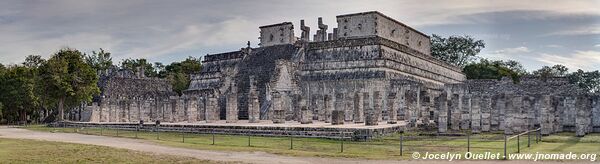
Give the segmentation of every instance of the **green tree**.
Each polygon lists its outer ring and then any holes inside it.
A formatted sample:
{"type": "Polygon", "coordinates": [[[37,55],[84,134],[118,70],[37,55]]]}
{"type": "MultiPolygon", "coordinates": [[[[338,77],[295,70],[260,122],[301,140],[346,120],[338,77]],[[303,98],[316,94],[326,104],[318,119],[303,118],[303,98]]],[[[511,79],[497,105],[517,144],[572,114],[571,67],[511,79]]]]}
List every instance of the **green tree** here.
{"type": "Polygon", "coordinates": [[[40,67],[46,63],[46,60],[44,59],[39,55],[29,55],[22,64],[26,67],[31,71],[31,79],[33,79],[34,83],[34,96],[36,96],[36,98],[37,102],[35,102],[36,106],[34,109],[39,109],[37,110],[33,110],[33,113],[31,114],[32,118],[37,120],[41,117],[40,113],[43,111],[46,111],[43,113],[47,113],[47,108],[44,107],[48,106],[46,103],[50,102],[46,93],[43,86],[44,84],[39,73],[39,71],[40,67]]]}
{"type": "Polygon", "coordinates": [[[481,49],[485,48],[485,44],[483,40],[477,40],[469,36],[451,36],[446,38],[433,34],[431,38],[431,52],[432,56],[436,58],[447,62],[453,65],[463,68],[468,64],[476,59],[476,55],[481,51],[481,49]]]}
{"type": "Polygon", "coordinates": [[[93,95],[99,93],[99,89],[97,85],[98,78],[95,70],[85,62],[84,55],[79,51],[74,49],[70,49],[63,49],[52,55],[50,59],[40,68],[40,74],[42,78],[49,95],[58,102],[57,107],[59,112],[58,119],[60,121],[64,120],[65,107],[69,108],[82,102],[90,102],[93,95]]]}
{"type": "Polygon", "coordinates": [[[143,59],[126,59],[121,62],[121,68],[123,69],[127,69],[137,73],[138,72],[138,68],[144,69],[144,75],[148,77],[157,77],[158,75],[154,68],[152,64],[147,61],[148,60],[141,58],[143,59]]]}
{"type": "Polygon", "coordinates": [[[94,69],[98,71],[101,71],[109,69],[113,64],[111,56],[111,53],[106,51],[101,48],[100,47],[100,51],[96,52],[97,51],[92,51],[92,54],[90,55],[85,54],[85,59],[88,65],[89,65],[94,69]]]}
{"type": "Polygon", "coordinates": [[[32,70],[25,66],[21,66],[15,65],[7,68],[3,74],[4,74],[0,80],[0,101],[6,109],[4,111],[11,121],[12,120],[27,121],[27,115],[33,111],[37,105],[38,100],[34,90],[35,85],[32,70]]]}
{"type": "Polygon", "coordinates": [[[580,69],[577,70],[577,71],[567,75],[567,77],[571,83],[575,84],[587,91],[589,92],[596,93],[600,92],[600,71],[597,70],[595,71],[586,72],[580,69]]]}
{"type": "Polygon", "coordinates": [[[512,77],[513,81],[518,82],[519,78],[526,73],[525,69],[523,68],[521,64],[515,61],[493,61],[485,59],[481,59],[478,63],[473,63],[469,64],[464,67],[463,71],[466,75],[467,79],[500,79],[503,77],[512,77]]]}
{"type": "Polygon", "coordinates": [[[544,66],[541,68],[532,72],[533,75],[539,77],[543,78],[556,77],[563,77],[568,75],[568,68],[565,66],[558,64],[551,67],[547,66],[544,66]]]}
{"type": "Polygon", "coordinates": [[[174,91],[182,95],[182,91],[188,88],[190,83],[190,74],[196,73],[201,70],[201,58],[195,58],[190,56],[185,60],[181,62],[174,62],[166,66],[165,67],[164,75],[169,81],[173,87],[174,91]]]}
{"type": "MultiPolygon", "coordinates": [[[[3,108],[4,108],[1,100],[0,103],[0,122],[1,124],[4,119],[3,112],[4,114],[3,108]]],[[[0,63],[0,79],[3,79],[4,77],[5,68],[3,64],[0,63]]],[[[0,95],[1,97],[1,92],[0,95]]]]}

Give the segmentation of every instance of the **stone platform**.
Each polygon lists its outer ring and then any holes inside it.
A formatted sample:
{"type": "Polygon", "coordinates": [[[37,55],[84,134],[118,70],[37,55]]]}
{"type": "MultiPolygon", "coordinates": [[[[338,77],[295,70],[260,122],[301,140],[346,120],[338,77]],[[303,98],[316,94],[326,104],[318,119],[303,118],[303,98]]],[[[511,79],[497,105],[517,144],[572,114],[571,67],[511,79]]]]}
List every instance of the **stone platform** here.
{"type": "Polygon", "coordinates": [[[362,124],[347,123],[339,125],[333,125],[329,123],[315,121],[311,124],[301,124],[295,121],[288,121],[282,124],[274,124],[270,121],[266,120],[262,120],[258,123],[250,123],[246,120],[240,120],[236,123],[227,123],[223,120],[212,123],[201,122],[189,123],[162,123],[157,127],[155,123],[146,123],[142,126],[137,123],[107,122],[61,122],[57,126],[76,127],[101,127],[113,129],[134,130],[138,129],[144,131],[154,131],[196,133],[203,134],[209,134],[213,133],[218,134],[244,135],[261,136],[286,136],[301,137],[324,138],[334,139],[345,138],[350,138],[353,140],[367,140],[398,132],[404,131],[406,127],[406,123],[402,121],[395,124],[389,124],[382,122],[375,126],[366,126],[362,124]]]}

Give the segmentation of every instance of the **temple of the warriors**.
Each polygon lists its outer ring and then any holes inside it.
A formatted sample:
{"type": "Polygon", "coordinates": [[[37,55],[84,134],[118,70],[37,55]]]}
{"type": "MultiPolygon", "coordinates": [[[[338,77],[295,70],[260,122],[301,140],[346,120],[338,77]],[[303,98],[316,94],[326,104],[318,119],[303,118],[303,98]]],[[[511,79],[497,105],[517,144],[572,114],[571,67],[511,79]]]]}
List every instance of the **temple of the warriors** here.
{"type": "MultiPolygon", "coordinates": [[[[543,135],[558,132],[575,132],[579,137],[591,132],[600,132],[600,96],[587,93],[564,78],[550,78],[544,79],[524,77],[516,83],[509,79],[495,80],[467,80],[461,69],[430,56],[430,37],[409,26],[378,12],[366,12],[336,16],[337,26],[323,24],[322,19],[318,19],[318,27],[306,27],[303,20],[299,20],[300,36],[294,34],[294,24],[289,22],[260,26],[259,47],[247,46],[234,51],[204,56],[202,70],[192,75],[189,88],[180,96],[173,92],[168,82],[125,71],[106,72],[101,79],[102,96],[84,111],[81,121],[94,123],[99,122],[124,123],[151,122],[180,123],[189,127],[219,124],[223,126],[241,124],[247,127],[270,124],[274,130],[281,124],[294,124],[298,128],[319,128],[310,124],[318,124],[324,127],[349,126],[360,128],[379,127],[397,127],[412,129],[434,129],[441,133],[463,130],[475,132],[501,131],[511,134],[541,127],[543,135]]],[[[386,133],[390,129],[380,131],[386,133]]]]}

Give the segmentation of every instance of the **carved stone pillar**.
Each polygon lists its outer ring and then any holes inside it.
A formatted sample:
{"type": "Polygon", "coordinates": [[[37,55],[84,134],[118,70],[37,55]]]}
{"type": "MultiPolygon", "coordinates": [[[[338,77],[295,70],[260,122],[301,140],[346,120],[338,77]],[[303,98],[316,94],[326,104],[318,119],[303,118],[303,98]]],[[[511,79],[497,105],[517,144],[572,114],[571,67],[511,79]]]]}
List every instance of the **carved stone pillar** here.
{"type": "Polygon", "coordinates": [[[581,137],[585,136],[590,131],[591,127],[590,128],[591,120],[591,112],[592,114],[591,107],[591,103],[589,99],[586,95],[579,95],[577,98],[577,107],[576,112],[577,110],[576,121],[576,136],[581,137]]]}
{"type": "Polygon", "coordinates": [[[339,125],[344,124],[345,111],[343,110],[335,110],[333,111],[332,112],[332,125],[339,125]]]}
{"type": "Polygon", "coordinates": [[[198,113],[197,114],[198,108],[198,99],[195,97],[190,97],[192,98],[188,99],[187,106],[187,121],[190,123],[195,122],[197,121],[197,117],[198,113]]]}
{"type": "Polygon", "coordinates": [[[258,93],[255,81],[255,77],[250,75],[249,80],[249,85],[250,85],[248,97],[248,115],[249,123],[256,123],[260,122],[260,106],[259,102],[258,93]]]}
{"type": "Polygon", "coordinates": [[[363,123],[364,121],[364,103],[363,94],[359,93],[361,92],[356,92],[354,98],[354,116],[353,118],[355,123],[363,123]]]}
{"type": "Polygon", "coordinates": [[[480,113],[481,109],[481,99],[479,95],[476,95],[472,97],[471,102],[471,128],[473,133],[480,133],[481,131],[481,117],[480,113]]]}
{"type": "Polygon", "coordinates": [[[448,97],[446,92],[444,90],[436,99],[436,104],[438,111],[438,125],[437,125],[439,134],[440,133],[446,133],[448,128],[448,104],[447,99],[448,97]]]}
{"type": "Polygon", "coordinates": [[[301,113],[300,120],[301,124],[308,124],[312,123],[312,117],[313,119],[312,112],[312,111],[307,108],[307,106],[306,102],[303,98],[299,98],[299,101],[301,113]]]}
{"type": "Polygon", "coordinates": [[[273,99],[273,112],[272,119],[273,123],[285,123],[285,112],[286,112],[282,107],[283,103],[282,101],[281,94],[278,92],[274,92],[272,93],[273,99]]]}
{"type": "Polygon", "coordinates": [[[388,95],[387,107],[388,111],[388,118],[387,123],[390,124],[396,124],[397,122],[397,96],[395,92],[393,92],[388,95]]]}
{"type": "Polygon", "coordinates": [[[324,120],[326,123],[330,123],[331,119],[331,112],[333,111],[334,105],[334,101],[332,99],[331,95],[324,95],[324,120]]]}
{"type": "Polygon", "coordinates": [[[210,123],[213,122],[215,122],[219,120],[219,111],[218,98],[213,94],[208,95],[208,96],[206,108],[206,121],[210,123]]]}

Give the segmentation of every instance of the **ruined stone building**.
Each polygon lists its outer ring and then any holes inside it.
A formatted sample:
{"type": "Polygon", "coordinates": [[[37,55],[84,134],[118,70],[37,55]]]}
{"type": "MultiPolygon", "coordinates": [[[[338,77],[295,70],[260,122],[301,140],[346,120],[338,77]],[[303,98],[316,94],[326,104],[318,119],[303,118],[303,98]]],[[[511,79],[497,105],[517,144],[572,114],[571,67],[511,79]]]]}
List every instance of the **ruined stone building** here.
{"type": "Polygon", "coordinates": [[[295,37],[293,23],[285,22],[260,27],[259,47],[245,47],[234,51],[204,56],[202,71],[192,75],[190,86],[180,97],[172,92],[166,81],[142,77],[126,77],[115,75],[107,79],[102,101],[89,108],[91,122],[135,122],[139,120],[171,122],[214,122],[222,119],[231,124],[244,119],[251,123],[267,120],[277,123],[293,121],[309,124],[315,121],[337,124],[363,124],[367,125],[394,124],[403,120],[410,127],[434,128],[441,132],[470,129],[474,132],[503,130],[510,133],[541,127],[545,134],[563,131],[576,131],[579,136],[592,131],[600,132],[600,102],[597,95],[590,95],[570,84],[563,78],[538,79],[526,77],[516,84],[509,80],[467,80],[460,68],[450,65],[431,56],[429,36],[378,12],[365,12],[337,16],[337,26],[324,25],[320,17],[315,35],[311,35],[311,28],[304,25],[304,20],[300,21],[301,37],[295,37]]]}

